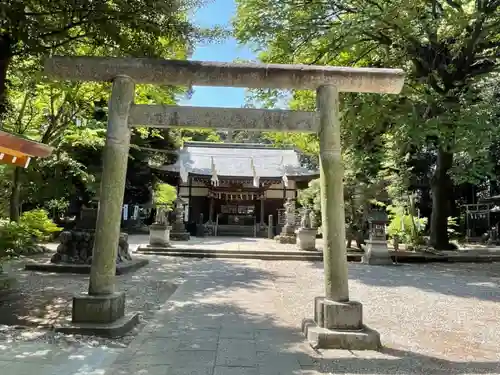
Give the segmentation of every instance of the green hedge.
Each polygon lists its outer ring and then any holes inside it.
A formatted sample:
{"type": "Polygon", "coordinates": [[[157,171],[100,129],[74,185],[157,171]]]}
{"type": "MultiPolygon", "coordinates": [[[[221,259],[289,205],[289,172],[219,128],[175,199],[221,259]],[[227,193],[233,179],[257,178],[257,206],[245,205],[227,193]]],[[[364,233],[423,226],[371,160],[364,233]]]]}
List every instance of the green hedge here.
{"type": "Polygon", "coordinates": [[[19,222],[12,222],[8,220],[0,220],[0,259],[8,257],[31,254],[40,252],[40,247],[36,243],[50,240],[53,234],[62,230],[48,216],[47,211],[40,209],[36,209],[22,214],[19,222]]]}

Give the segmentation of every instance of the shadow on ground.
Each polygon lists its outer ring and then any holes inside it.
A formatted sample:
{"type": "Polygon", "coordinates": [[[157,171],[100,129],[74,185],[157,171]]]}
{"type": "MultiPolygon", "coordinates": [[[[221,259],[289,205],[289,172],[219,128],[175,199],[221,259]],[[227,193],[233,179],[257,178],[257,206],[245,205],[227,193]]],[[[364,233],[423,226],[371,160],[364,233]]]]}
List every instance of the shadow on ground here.
{"type": "MultiPolygon", "coordinates": [[[[377,266],[349,263],[349,278],[356,280],[367,285],[386,287],[406,286],[426,291],[465,298],[478,299],[494,302],[500,302],[500,263],[439,263],[417,264],[402,264],[394,266],[377,266]]],[[[323,262],[311,262],[318,270],[323,270],[323,262]]]]}
{"type": "MultiPolygon", "coordinates": [[[[8,262],[5,267],[10,276],[15,277],[16,281],[15,285],[11,290],[0,295],[0,325],[37,327],[50,328],[71,318],[72,298],[75,294],[86,292],[88,287],[88,275],[50,273],[24,270],[24,264],[29,259],[44,261],[50,259],[50,253],[8,262]]],[[[140,313],[143,319],[149,320],[157,309],[170,297],[183,278],[200,278],[200,271],[204,277],[211,277],[212,272],[204,267],[199,267],[203,261],[193,261],[181,259],[163,258],[152,258],[149,265],[131,274],[117,276],[117,289],[126,292],[127,298],[126,311],[140,313]]],[[[243,274],[246,282],[240,282],[250,288],[261,280],[270,276],[262,271],[249,271],[243,265],[231,264],[231,273],[236,275],[243,274]]],[[[219,288],[224,288],[224,285],[218,285],[219,288]]],[[[142,257],[135,254],[136,259],[142,257]]]]}

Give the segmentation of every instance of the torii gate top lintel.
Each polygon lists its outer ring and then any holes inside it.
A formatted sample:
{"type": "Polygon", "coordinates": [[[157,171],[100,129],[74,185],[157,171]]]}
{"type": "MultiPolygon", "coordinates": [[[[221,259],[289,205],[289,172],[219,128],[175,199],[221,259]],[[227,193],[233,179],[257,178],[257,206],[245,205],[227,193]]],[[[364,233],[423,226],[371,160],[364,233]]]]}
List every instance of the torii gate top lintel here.
{"type": "Polygon", "coordinates": [[[256,88],[300,89],[316,89],[323,85],[331,85],[336,86],[339,92],[355,92],[397,94],[401,91],[404,83],[404,71],[399,69],[342,67],[307,65],[264,64],[256,63],[234,63],[144,58],[93,57],[85,56],[55,56],[45,60],[45,72],[52,78],[65,80],[88,81],[112,81],[117,75],[126,75],[133,79],[135,83],[154,84],[237,87],[256,88]]]}

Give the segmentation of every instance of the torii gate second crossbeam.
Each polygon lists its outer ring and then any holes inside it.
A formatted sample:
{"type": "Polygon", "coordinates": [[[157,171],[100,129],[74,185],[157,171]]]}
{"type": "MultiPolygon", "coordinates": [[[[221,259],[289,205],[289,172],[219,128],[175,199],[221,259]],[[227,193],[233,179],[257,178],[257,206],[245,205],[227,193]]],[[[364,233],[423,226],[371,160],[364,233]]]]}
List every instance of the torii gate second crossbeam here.
{"type": "MultiPolygon", "coordinates": [[[[79,299],[78,308],[88,308],[90,312],[99,307],[99,314],[107,319],[112,315],[114,327],[129,324],[124,317],[125,294],[115,292],[115,263],[120,227],[120,220],[130,142],[130,126],[141,125],[164,127],[207,127],[229,129],[318,132],[320,141],[320,172],[322,220],[323,224],[325,296],[315,298],[314,323],[302,326],[308,338],[317,348],[362,349],[377,349],[380,345],[380,337],[377,332],[366,327],[363,323],[361,303],[349,300],[343,193],[343,168],[341,154],[338,92],[352,92],[396,94],[401,91],[404,81],[403,70],[297,65],[216,63],[212,62],[168,60],[143,58],[80,57],[54,57],[46,60],[45,71],[50,78],[65,80],[98,81],[112,81],[113,85],[109,106],[107,136],[104,150],[100,200],[88,295],[79,299]],[[167,106],[143,106],[134,104],[134,88],[137,83],[176,85],[224,86],[233,87],[295,89],[313,89],[317,91],[317,112],[302,112],[243,109],[186,108],[167,106]]],[[[90,323],[97,324],[93,313],[90,323]]]]}

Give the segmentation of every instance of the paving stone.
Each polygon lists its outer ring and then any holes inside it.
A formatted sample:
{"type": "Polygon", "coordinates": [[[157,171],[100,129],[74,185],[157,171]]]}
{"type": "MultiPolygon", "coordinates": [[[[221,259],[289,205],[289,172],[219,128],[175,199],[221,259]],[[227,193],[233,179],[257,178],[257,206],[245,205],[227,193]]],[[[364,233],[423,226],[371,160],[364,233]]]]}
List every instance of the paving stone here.
{"type": "Polygon", "coordinates": [[[170,366],[164,365],[151,366],[145,365],[138,365],[130,366],[125,364],[114,368],[110,371],[106,372],[105,375],[168,375],[170,366]]]}
{"type": "Polygon", "coordinates": [[[273,330],[255,330],[255,336],[256,348],[258,352],[273,352],[277,353],[285,351],[288,351],[288,346],[295,345],[304,341],[304,337],[302,337],[293,333],[285,333],[275,329],[273,330]]]}
{"type": "Polygon", "coordinates": [[[213,375],[259,375],[259,372],[258,368],[254,367],[232,367],[216,366],[213,375]]]}
{"type": "Polygon", "coordinates": [[[169,366],[165,375],[213,375],[213,367],[211,366],[205,366],[201,365],[197,366],[193,365],[189,367],[181,367],[169,366]]]}
{"type": "Polygon", "coordinates": [[[231,339],[225,339],[221,338],[219,341],[216,364],[219,366],[230,366],[253,367],[257,366],[256,349],[255,343],[253,340],[231,339]]]}
{"type": "Polygon", "coordinates": [[[254,330],[253,330],[249,327],[240,327],[232,325],[228,326],[223,326],[220,332],[220,338],[233,338],[240,339],[253,340],[254,338],[254,330]]]}
{"type": "Polygon", "coordinates": [[[217,350],[218,342],[218,336],[212,337],[204,337],[206,338],[196,336],[192,337],[186,336],[184,340],[181,341],[179,346],[176,350],[187,350],[215,351],[217,350]]]}
{"type": "Polygon", "coordinates": [[[200,364],[204,367],[211,367],[212,369],[215,364],[216,351],[189,350],[184,351],[178,351],[169,353],[167,357],[170,357],[170,363],[172,367],[187,368],[193,367],[193,365],[200,365],[200,364]]]}
{"type": "Polygon", "coordinates": [[[257,355],[257,359],[259,370],[260,375],[282,375],[298,373],[301,369],[300,365],[295,353],[276,353],[259,352],[257,355]]]}
{"type": "Polygon", "coordinates": [[[147,356],[162,355],[170,351],[174,351],[178,349],[182,342],[179,338],[153,338],[145,340],[135,353],[134,356],[147,356]]]}
{"type": "Polygon", "coordinates": [[[150,336],[159,337],[163,337],[167,338],[172,337],[179,337],[183,336],[187,334],[194,334],[201,331],[205,331],[210,332],[211,335],[218,335],[219,329],[220,331],[220,326],[202,326],[199,324],[189,323],[191,324],[180,324],[170,322],[163,325],[157,325],[157,327],[149,333],[150,336]]]}
{"type": "Polygon", "coordinates": [[[15,375],[34,375],[32,374],[41,375],[53,375],[59,373],[59,366],[45,365],[34,362],[11,362],[6,366],[0,368],[2,370],[2,374],[15,375]]]}

